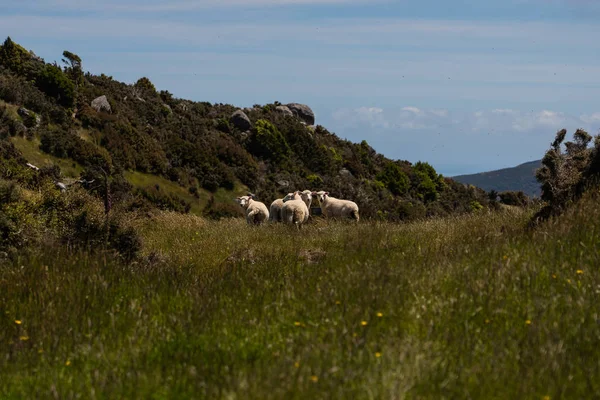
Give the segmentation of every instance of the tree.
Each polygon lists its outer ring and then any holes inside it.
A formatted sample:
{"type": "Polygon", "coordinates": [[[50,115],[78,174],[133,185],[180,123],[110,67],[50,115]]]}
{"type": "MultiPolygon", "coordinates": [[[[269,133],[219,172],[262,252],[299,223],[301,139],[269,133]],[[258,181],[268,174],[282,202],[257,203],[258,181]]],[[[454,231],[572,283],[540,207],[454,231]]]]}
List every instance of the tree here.
{"type": "Polygon", "coordinates": [[[63,63],[66,64],[65,72],[71,79],[75,84],[76,88],[83,82],[82,59],[77,55],[66,50],[63,53],[63,63]]]}

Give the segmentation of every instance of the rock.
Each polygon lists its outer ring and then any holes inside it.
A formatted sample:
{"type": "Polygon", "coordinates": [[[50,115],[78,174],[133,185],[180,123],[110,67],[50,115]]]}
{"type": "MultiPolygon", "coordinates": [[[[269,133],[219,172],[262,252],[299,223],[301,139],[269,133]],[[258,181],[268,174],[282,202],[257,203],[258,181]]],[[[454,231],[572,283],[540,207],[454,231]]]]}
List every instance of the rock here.
{"type": "Polygon", "coordinates": [[[282,187],[288,187],[290,183],[288,182],[290,181],[284,180],[280,180],[276,182],[278,183],[277,184],[282,187]]]}
{"type": "Polygon", "coordinates": [[[98,112],[103,111],[110,113],[111,111],[111,107],[105,95],[103,95],[91,101],[91,107],[98,112]]]}
{"type": "Polygon", "coordinates": [[[58,189],[62,192],[65,192],[67,190],[67,186],[64,183],[60,182],[56,182],[55,184],[58,189]]]}
{"type": "Polygon", "coordinates": [[[20,107],[17,111],[18,115],[22,117],[25,126],[29,128],[36,128],[40,125],[41,121],[41,117],[34,112],[25,108],[26,107],[20,107]]]}
{"type": "Polygon", "coordinates": [[[290,103],[286,106],[294,115],[302,120],[307,125],[314,125],[315,121],[315,117],[313,112],[310,107],[306,105],[297,103],[290,103]]]}
{"type": "Polygon", "coordinates": [[[342,168],[339,172],[339,175],[342,176],[347,177],[351,177],[353,176],[351,172],[347,169],[346,168],[342,168]]]}
{"type": "Polygon", "coordinates": [[[237,110],[232,114],[230,118],[230,122],[238,129],[242,131],[246,131],[250,129],[251,127],[251,122],[247,115],[242,111],[241,110],[237,110]]]}
{"type": "Polygon", "coordinates": [[[281,105],[276,107],[275,110],[280,113],[287,116],[294,116],[293,112],[291,111],[289,107],[281,105]]]}

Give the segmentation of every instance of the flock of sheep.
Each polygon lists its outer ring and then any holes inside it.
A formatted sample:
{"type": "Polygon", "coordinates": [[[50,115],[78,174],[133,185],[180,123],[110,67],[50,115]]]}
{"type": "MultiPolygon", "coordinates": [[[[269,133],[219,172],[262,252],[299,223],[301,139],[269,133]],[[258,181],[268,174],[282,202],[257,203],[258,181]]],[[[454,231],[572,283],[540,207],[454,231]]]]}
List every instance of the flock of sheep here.
{"type": "Polygon", "coordinates": [[[264,203],[254,200],[254,196],[250,194],[246,196],[237,197],[236,200],[240,206],[244,209],[248,224],[260,224],[267,221],[276,222],[282,222],[295,225],[299,228],[308,221],[310,214],[309,210],[314,196],[316,197],[321,207],[322,213],[326,218],[348,218],[356,220],[357,223],[359,219],[359,209],[355,202],[348,200],[339,199],[329,196],[329,193],[324,191],[315,192],[307,190],[287,194],[284,198],[273,201],[269,210],[264,203]]]}

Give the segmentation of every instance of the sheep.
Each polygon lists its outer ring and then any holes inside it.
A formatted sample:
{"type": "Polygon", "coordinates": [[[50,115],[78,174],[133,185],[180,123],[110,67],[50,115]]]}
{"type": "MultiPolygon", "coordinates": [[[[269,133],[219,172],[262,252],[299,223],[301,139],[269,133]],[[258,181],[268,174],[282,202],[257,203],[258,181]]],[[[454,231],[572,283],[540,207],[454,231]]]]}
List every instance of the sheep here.
{"type": "Polygon", "coordinates": [[[258,225],[269,219],[269,211],[263,202],[256,201],[253,199],[253,195],[250,194],[246,196],[237,197],[236,200],[241,207],[245,210],[246,218],[248,224],[254,224],[258,225]]]}
{"type": "Polygon", "coordinates": [[[300,229],[302,224],[306,223],[309,216],[309,212],[307,207],[305,203],[302,199],[300,192],[293,192],[293,198],[285,201],[282,210],[282,218],[285,223],[295,224],[298,229],[300,229]]]}
{"type": "Polygon", "coordinates": [[[312,194],[313,192],[309,190],[305,190],[299,193],[302,199],[305,203],[308,209],[310,210],[311,205],[312,201],[312,194]]]}
{"type": "Polygon", "coordinates": [[[284,198],[275,200],[271,203],[270,208],[269,221],[274,222],[283,222],[281,211],[285,201],[292,199],[294,195],[293,193],[288,193],[284,198]]]}
{"type": "Polygon", "coordinates": [[[322,191],[317,192],[313,192],[312,195],[316,195],[321,207],[323,215],[328,218],[344,217],[354,219],[358,222],[359,220],[359,210],[357,204],[352,201],[334,198],[330,196],[328,192],[322,191]]]}

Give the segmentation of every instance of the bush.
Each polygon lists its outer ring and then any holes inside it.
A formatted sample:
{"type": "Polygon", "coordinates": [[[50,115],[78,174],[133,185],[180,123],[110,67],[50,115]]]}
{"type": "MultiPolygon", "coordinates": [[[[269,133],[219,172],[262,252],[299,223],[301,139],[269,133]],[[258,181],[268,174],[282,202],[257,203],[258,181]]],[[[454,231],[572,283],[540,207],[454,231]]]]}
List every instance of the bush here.
{"type": "Polygon", "coordinates": [[[264,159],[271,160],[277,163],[282,163],[288,160],[291,151],[287,142],[283,136],[273,124],[266,120],[261,119],[256,122],[254,127],[250,148],[251,153],[260,158],[264,159]]]}
{"type": "Polygon", "coordinates": [[[410,181],[408,177],[395,162],[388,162],[385,166],[383,170],[377,175],[377,180],[383,183],[388,190],[395,195],[400,195],[405,194],[408,190],[410,185],[410,181]]]}
{"type": "Polygon", "coordinates": [[[75,98],[75,85],[63,72],[58,66],[52,65],[47,65],[36,78],[36,85],[45,93],[56,100],[61,105],[65,107],[70,108],[74,106],[75,98]]]}

